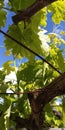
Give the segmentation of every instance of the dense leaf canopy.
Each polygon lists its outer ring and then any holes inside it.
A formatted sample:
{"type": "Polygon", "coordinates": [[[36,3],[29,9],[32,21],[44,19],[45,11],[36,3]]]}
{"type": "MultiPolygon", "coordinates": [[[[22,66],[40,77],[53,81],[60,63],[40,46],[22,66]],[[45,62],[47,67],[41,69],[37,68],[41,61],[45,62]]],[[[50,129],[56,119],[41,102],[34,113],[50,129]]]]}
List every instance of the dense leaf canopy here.
{"type": "Polygon", "coordinates": [[[0,129],[5,130],[22,130],[22,128],[26,128],[29,130],[41,130],[43,126],[44,127],[65,127],[65,95],[64,97],[65,91],[65,73],[64,75],[65,69],[65,59],[64,55],[65,51],[64,46],[65,46],[65,42],[64,38],[65,34],[65,30],[61,29],[60,27],[61,21],[65,21],[65,0],[32,0],[10,0],[8,1],[0,0],[0,32],[4,34],[4,45],[6,49],[5,55],[8,56],[13,55],[13,61],[8,61],[3,64],[3,68],[0,72],[0,129]],[[3,32],[3,27],[6,27],[8,14],[10,15],[13,11],[13,16],[11,16],[12,22],[13,23],[8,25],[8,28],[6,33],[3,32]],[[8,76],[13,70],[17,78],[14,81],[14,79],[6,81],[6,76],[8,76]],[[53,27],[49,27],[53,29],[50,33],[48,30],[47,31],[49,16],[53,23],[53,27]],[[19,61],[19,65],[17,66],[15,61],[19,61]],[[21,61],[26,58],[26,62],[21,61]],[[58,34],[57,30],[59,30],[58,34]]]}

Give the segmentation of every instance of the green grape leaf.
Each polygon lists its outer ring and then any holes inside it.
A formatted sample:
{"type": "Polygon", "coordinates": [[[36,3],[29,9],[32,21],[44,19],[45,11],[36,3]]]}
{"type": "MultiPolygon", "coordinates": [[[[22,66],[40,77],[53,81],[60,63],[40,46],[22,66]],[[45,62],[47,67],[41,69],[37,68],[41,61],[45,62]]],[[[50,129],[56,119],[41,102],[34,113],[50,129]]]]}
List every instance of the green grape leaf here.
{"type": "Polygon", "coordinates": [[[31,21],[28,26],[30,26],[32,29],[33,30],[36,32],[38,32],[38,27],[41,25],[45,27],[46,25],[46,17],[47,13],[46,12],[46,8],[43,9],[36,13],[36,15],[32,16],[31,21]]]}
{"type": "Polygon", "coordinates": [[[4,121],[5,125],[5,130],[9,130],[9,120],[11,109],[11,104],[8,109],[5,111],[4,115],[5,123],[4,121]]]}
{"type": "Polygon", "coordinates": [[[16,106],[18,110],[21,114],[23,117],[28,117],[31,111],[30,105],[28,99],[27,101],[27,96],[25,95],[23,95],[21,99],[20,97],[17,101],[17,105],[16,106]],[[21,104],[21,105],[20,106],[20,104],[21,104]]]}
{"type": "Polygon", "coordinates": [[[64,126],[65,126],[65,97],[63,95],[62,104],[62,108],[63,120],[62,118],[64,126]]]}
{"type": "Polygon", "coordinates": [[[7,88],[8,90],[8,85],[5,83],[6,84],[2,83],[0,86],[0,92],[6,93],[7,88]]]}
{"type": "Polygon", "coordinates": [[[4,10],[0,10],[0,27],[1,27],[5,26],[6,22],[6,14],[7,14],[4,10]]]}
{"type": "Polygon", "coordinates": [[[39,67],[42,67],[41,63],[43,62],[40,62],[40,64],[33,62],[30,63],[29,61],[28,63],[26,63],[20,66],[20,69],[17,73],[17,80],[19,81],[20,80],[24,81],[28,83],[31,83],[35,81],[37,75],[37,79],[38,77],[39,76],[40,76],[41,70],[40,73],[38,73],[39,69],[39,67]],[[37,64],[38,64],[38,65],[37,66],[37,64]],[[32,74],[32,75],[31,76],[31,74],[32,74]],[[40,75],[38,75],[38,74],[39,74],[40,75]]]}
{"type": "Polygon", "coordinates": [[[27,28],[25,31],[24,29],[23,36],[26,36],[24,38],[28,47],[39,54],[42,54],[43,52],[41,47],[41,43],[39,39],[37,34],[35,33],[36,32],[31,29],[31,28],[27,28]]]}
{"type": "Polygon", "coordinates": [[[5,96],[2,96],[3,100],[2,104],[0,104],[0,111],[1,109],[4,115],[5,111],[7,111],[7,110],[9,107],[11,103],[11,102],[8,98],[7,100],[7,96],[3,97],[5,96]]]}
{"type": "Polygon", "coordinates": [[[57,58],[58,58],[57,62],[59,66],[59,69],[63,72],[65,72],[65,63],[64,58],[60,50],[57,54],[57,58]]]}
{"type": "MultiPolygon", "coordinates": [[[[28,27],[25,29],[21,28],[21,24],[19,24],[19,27],[14,25],[12,25],[9,29],[8,34],[12,36],[13,36],[13,38],[17,40],[18,41],[19,41],[25,45],[32,50],[36,52],[41,55],[43,54],[43,50],[41,46],[41,41],[39,39],[38,34],[29,27],[28,27]]],[[[19,54],[20,57],[26,57],[30,59],[30,60],[33,59],[34,59],[35,55],[30,52],[21,46],[17,44],[17,43],[10,39],[6,37],[5,42],[4,40],[5,44],[7,50],[11,50],[12,54],[16,56],[17,58],[19,54]]]]}
{"type": "Polygon", "coordinates": [[[64,30],[60,32],[61,35],[65,35],[65,31],[64,30]]]}
{"type": "Polygon", "coordinates": [[[4,0],[0,0],[0,7],[1,9],[4,5],[4,0]]]}
{"type": "Polygon", "coordinates": [[[46,7],[41,10],[42,12],[41,20],[40,24],[45,27],[47,26],[47,7],[46,7]]]}
{"type": "Polygon", "coordinates": [[[8,61],[4,63],[3,66],[3,70],[5,71],[6,75],[10,74],[10,72],[15,70],[15,69],[12,65],[11,67],[12,61],[8,61]]]}
{"type": "MultiPolygon", "coordinates": [[[[30,58],[32,57],[33,59],[34,55],[29,52],[27,52],[29,51],[25,49],[12,40],[6,37],[5,41],[5,45],[7,50],[11,50],[12,54],[16,57],[18,58],[18,57],[22,58],[20,57],[27,57],[27,55],[29,59],[30,58]]],[[[12,36],[13,36],[13,38],[20,42],[22,42],[23,44],[27,43],[24,41],[23,33],[22,35],[21,28],[19,29],[20,28],[14,25],[12,25],[9,29],[9,30],[8,34],[12,36]],[[14,33],[13,34],[13,32],[14,32],[14,33]]]]}
{"type": "Polygon", "coordinates": [[[33,0],[23,0],[25,1],[21,0],[15,0],[17,1],[13,0],[14,1],[10,0],[9,2],[10,2],[13,9],[13,10],[18,11],[19,10],[20,11],[25,9],[31,5],[33,5],[31,4],[35,2],[35,0],[31,1],[33,0]]]}
{"type": "Polygon", "coordinates": [[[5,121],[3,116],[0,116],[0,129],[5,130],[5,126],[4,121],[5,121]]]}
{"type": "Polygon", "coordinates": [[[48,12],[52,12],[52,19],[54,23],[59,24],[61,24],[59,23],[63,20],[64,22],[65,18],[65,0],[63,1],[59,1],[55,2],[48,6],[48,12]]]}
{"type": "MultiPolygon", "coordinates": [[[[0,111],[2,111],[2,115],[0,117],[0,128],[2,128],[3,130],[6,129],[4,130],[9,130],[8,126],[9,128],[9,120],[11,107],[11,103],[9,99],[8,101],[6,96],[4,97],[5,96],[1,97],[3,98],[3,102],[0,104],[0,111]]],[[[2,99],[1,99],[1,100],[2,100],[2,99]]]]}
{"type": "Polygon", "coordinates": [[[12,53],[11,52],[10,50],[6,50],[5,55],[8,56],[12,53]]]}
{"type": "Polygon", "coordinates": [[[5,78],[5,74],[3,70],[0,70],[0,82],[3,82],[5,78]]]}

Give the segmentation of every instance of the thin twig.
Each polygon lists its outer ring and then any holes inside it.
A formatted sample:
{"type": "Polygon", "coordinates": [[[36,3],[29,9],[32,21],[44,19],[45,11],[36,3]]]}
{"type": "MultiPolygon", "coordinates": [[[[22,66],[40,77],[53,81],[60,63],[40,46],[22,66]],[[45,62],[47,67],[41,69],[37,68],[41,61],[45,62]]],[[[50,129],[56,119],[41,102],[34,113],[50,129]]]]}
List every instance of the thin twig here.
{"type": "Polygon", "coordinates": [[[41,92],[43,90],[41,89],[37,89],[33,91],[20,92],[17,92],[12,89],[9,89],[13,92],[8,92],[10,93],[6,92],[8,93],[0,92],[0,96],[1,94],[4,95],[16,95],[25,94],[34,93],[41,92]]]}
{"type": "Polygon", "coordinates": [[[13,12],[12,9],[6,8],[7,7],[3,7],[1,8],[12,12],[13,12]]]}
{"type": "Polygon", "coordinates": [[[11,36],[1,30],[0,31],[0,32],[15,42],[19,45],[27,50],[38,57],[44,62],[45,62],[56,71],[61,75],[62,75],[62,72],[61,72],[50,63],[45,59],[41,56],[29,48],[22,43],[15,39],[11,36]]]}
{"type": "Polygon", "coordinates": [[[0,92],[0,95],[12,95],[16,94],[17,95],[16,93],[8,93],[0,92]]]}
{"type": "Polygon", "coordinates": [[[42,88],[38,89],[36,89],[33,91],[20,92],[17,92],[10,88],[11,92],[12,90],[14,94],[19,94],[17,95],[24,94],[35,93],[43,91],[42,90],[42,88]]]}

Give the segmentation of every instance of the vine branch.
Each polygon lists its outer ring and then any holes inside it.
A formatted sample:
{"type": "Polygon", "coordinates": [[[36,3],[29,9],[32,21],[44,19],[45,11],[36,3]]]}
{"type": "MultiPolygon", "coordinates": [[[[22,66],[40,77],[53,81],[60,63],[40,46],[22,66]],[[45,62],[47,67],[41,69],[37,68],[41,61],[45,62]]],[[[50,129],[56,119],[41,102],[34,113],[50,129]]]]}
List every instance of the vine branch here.
{"type": "Polygon", "coordinates": [[[22,11],[19,12],[19,13],[12,17],[12,19],[14,23],[15,24],[16,24],[21,21],[24,21],[28,19],[38,12],[38,11],[52,3],[58,0],[36,0],[35,3],[34,3],[26,9],[22,11]]]}
{"type": "Polygon", "coordinates": [[[42,90],[39,94],[37,98],[38,99],[36,99],[40,106],[41,103],[43,106],[44,106],[54,98],[57,96],[60,96],[65,94],[65,73],[63,73],[63,75],[58,77],[51,82],[50,84],[43,88],[42,89],[42,90]]]}
{"type": "MultiPolygon", "coordinates": [[[[51,83],[45,87],[41,89],[42,91],[36,93],[38,94],[34,93],[30,93],[28,96],[30,103],[32,111],[32,114],[28,117],[30,118],[24,119],[18,116],[17,117],[13,115],[12,114],[12,118],[11,116],[12,120],[16,122],[17,128],[26,128],[30,130],[32,130],[32,128],[35,130],[41,130],[40,128],[36,127],[37,123],[37,122],[42,123],[42,122],[39,121],[43,121],[42,120],[41,116],[42,117],[40,114],[44,115],[42,113],[42,112],[44,109],[45,105],[51,101],[54,97],[59,96],[65,94],[65,73],[64,72],[63,76],[60,76],[57,78],[51,83]],[[13,118],[14,116],[14,120],[13,118]],[[35,123],[36,121],[36,125],[35,123]],[[36,95],[38,96],[35,96],[36,95]]],[[[43,127],[45,124],[43,123],[43,127]]],[[[42,129],[42,126],[41,127],[42,129]]]]}

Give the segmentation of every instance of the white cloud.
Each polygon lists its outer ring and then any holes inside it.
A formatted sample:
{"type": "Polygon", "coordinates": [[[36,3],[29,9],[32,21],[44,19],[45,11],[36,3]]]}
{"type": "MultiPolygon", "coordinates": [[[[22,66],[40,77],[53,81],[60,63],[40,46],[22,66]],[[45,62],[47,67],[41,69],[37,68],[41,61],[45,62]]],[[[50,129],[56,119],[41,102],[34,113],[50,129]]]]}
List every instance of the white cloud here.
{"type": "Polygon", "coordinates": [[[42,29],[44,30],[41,29],[38,33],[39,38],[42,44],[41,47],[45,52],[49,52],[49,48],[50,49],[48,44],[50,41],[50,40],[47,34],[46,35],[47,31],[47,30],[42,29]]]}
{"type": "Polygon", "coordinates": [[[10,74],[5,77],[5,82],[11,81],[13,84],[17,83],[17,80],[15,72],[11,72],[10,74]]]}

